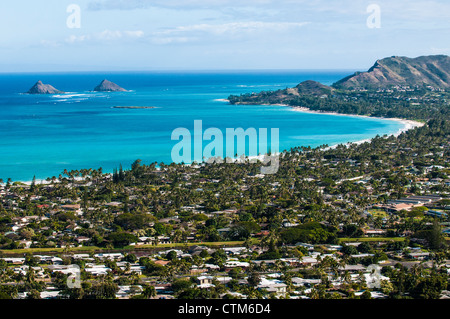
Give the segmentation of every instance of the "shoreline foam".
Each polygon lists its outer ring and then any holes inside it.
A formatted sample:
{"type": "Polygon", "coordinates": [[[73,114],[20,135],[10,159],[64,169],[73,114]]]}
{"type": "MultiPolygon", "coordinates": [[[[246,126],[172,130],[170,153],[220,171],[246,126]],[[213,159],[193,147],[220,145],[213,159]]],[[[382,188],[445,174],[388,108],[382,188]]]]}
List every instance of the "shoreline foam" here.
{"type": "MultiPolygon", "coordinates": [[[[351,114],[347,114],[335,112],[327,111],[328,112],[312,110],[306,107],[295,106],[279,103],[274,104],[261,104],[259,105],[269,106],[271,105],[276,106],[280,106],[289,107],[292,111],[299,112],[317,114],[330,115],[352,117],[378,119],[396,121],[404,125],[395,133],[387,135],[396,137],[405,132],[409,130],[417,127],[421,127],[425,125],[425,123],[412,120],[403,119],[399,118],[390,118],[369,116],[365,115],[351,114]]],[[[368,139],[359,140],[354,142],[340,143],[327,147],[326,149],[334,148],[341,144],[345,145],[354,144],[361,144],[366,142],[370,142],[373,138],[366,138],[368,139]]]]}
{"type": "MultiPolygon", "coordinates": [[[[284,104],[262,104],[264,105],[285,106],[291,108],[292,111],[298,112],[318,114],[329,115],[337,115],[342,116],[364,118],[377,119],[381,119],[395,121],[400,122],[404,126],[395,133],[388,135],[390,136],[392,135],[396,137],[405,132],[411,129],[424,126],[426,124],[418,121],[396,118],[392,118],[376,117],[364,115],[348,114],[339,113],[335,112],[326,112],[311,110],[305,107],[301,107],[284,104]]],[[[369,138],[360,140],[353,142],[339,143],[329,146],[324,150],[331,149],[341,145],[362,144],[366,142],[370,142],[373,138],[369,138]]],[[[37,184],[47,184],[51,183],[41,179],[36,181],[37,184]]],[[[31,181],[16,181],[23,183],[27,185],[31,185],[31,181]]],[[[261,160],[264,155],[260,155],[251,158],[261,160]]],[[[228,101],[230,100],[224,99],[220,99],[220,101],[228,101]]],[[[219,99],[215,100],[218,101],[219,99]]]]}
{"type": "Polygon", "coordinates": [[[291,107],[293,111],[307,113],[321,114],[328,115],[335,115],[351,117],[378,119],[394,121],[400,122],[404,127],[400,129],[397,133],[391,134],[392,135],[397,136],[404,132],[417,127],[421,127],[425,125],[425,123],[412,120],[403,119],[399,118],[395,118],[377,117],[364,115],[350,114],[346,114],[334,112],[324,112],[311,110],[305,107],[299,107],[282,104],[276,104],[282,106],[286,106],[291,107]]]}
{"type": "MultiPolygon", "coordinates": [[[[411,129],[424,126],[425,123],[412,120],[403,119],[399,118],[392,118],[378,117],[363,115],[351,114],[347,114],[335,112],[327,112],[311,110],[305,107],[293,106],[285,104],[271,104],[273,105],[290,107],[292,111],[299,112],[317,114],[330,115],[352,117],[387,120],[399,122],[404,126],[395,133],[387,135],[389,136],[393,136],[397,137],[401,134],[411,129]]],[[[334,148],[338,145],[361,144],[366,142],[370,142],[373,138],[368,138],[366,139],[360,140],[353,142],[343,143],[339,143],[328,147],[325,149],[334,148]]]]}

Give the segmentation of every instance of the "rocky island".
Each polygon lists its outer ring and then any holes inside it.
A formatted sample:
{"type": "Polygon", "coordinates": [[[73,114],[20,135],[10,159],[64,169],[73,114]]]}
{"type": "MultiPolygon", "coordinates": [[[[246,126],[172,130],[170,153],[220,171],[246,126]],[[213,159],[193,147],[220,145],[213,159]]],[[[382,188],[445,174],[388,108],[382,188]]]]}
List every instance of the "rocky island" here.
{"type": "Polygon", "coordinates": [[[60,94],[65,92],[58,90],[52,86],[48,84],[44,84],[43,82],[39,80],[28,92],[25,93],[30,94],[60,94]]]}
{"type": "Polygon", "coordinates": [[[153,109],[157,107],[151,106],[115,106],[111,108],[120,109],[153,109]]]}
{"type": "MultiPolygon", "coordinates": [[[[255,174],[264,163],[249,161],[235,166],[222,161],[211,165],[159,164],[155,162],[147,165],[137,158],[127,170],[121,166],[106,174],[102,168],[68,169],[44,181],[25,183],[0,180],[0,299],[192,299],[244,299],[251,300],[350,299],[425,300],[450,298],[450,223],[450,114],[449,109],[450,91],[437,85],[409,83],[373,89],[358,86],[348,89],[326,86],[314,81],[305,81],[292,88],[229,97],[231,104],[282,103],[294,107],[320,111],[421,120],[423,125],[395,135],[378,136],[363,143],[351,143],[334,147],[323,145],[315,148],[299,146],[280,153],[278,173],[270,175],[255,174]],[[80,275],[79,288],[67,288],[72,272],[80,275]]],[[[444,79],[450,68],[442,68],[435,76],[444,79]]],[[[143,108],[147,106],[115,106],[119,108],[143,108]]],[[[435,78],[431,72],[426,78],[435,78]]]]}
{"type": "Polygon", "coordinates": [[[95,92],[126,92],[127,90],[114,83],[110,81],[105,79],[96,87],[94,89],[95,92]]]}

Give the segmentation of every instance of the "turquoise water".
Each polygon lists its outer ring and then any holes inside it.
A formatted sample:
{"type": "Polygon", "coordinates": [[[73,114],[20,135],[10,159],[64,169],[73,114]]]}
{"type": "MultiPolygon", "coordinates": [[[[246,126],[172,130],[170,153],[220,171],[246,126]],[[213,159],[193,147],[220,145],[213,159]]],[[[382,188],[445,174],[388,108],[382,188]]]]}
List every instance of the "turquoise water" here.
{"type": "Polygon", "coordinates": [[[379,135],[396,133],[402,126],[397,122],[380,119],[302,113],[283,106],[233,106],[219,99],[226,99],[229,95],[292,87],[307,79],[316,80],[326,84],[331,84],[352,72],[253,71],[243,72],[183,72],[122,73],[22,74],[0,74],[0,178],[6,181],[8,177],[15,181],[30,181],[35,175],[38,180],[60,175],[65,169],[100,168],[109,173],[121,164],[127,169],[136,158],[146,163],[158,162],[171,163],[171,150],[178,141],[171,140],[172,130],[182,127],[194,132],[194,120],[202,120],[203,130],[213,127],[218,128],[224,132],[226,128],[268,128],[279,128],[280,150],[298,146],[318,146],[324,144],[331,145],[370,138],[379,135]],[[40,95],[36,96],[24,94],[38,79],[68,93],[56,95],[40,95]],[[104,77],[131,91],[116,93],[95,93],[91,91],[104,77]],[[153,106],[153,109],[118,109],[113,106],[153,106]]]}

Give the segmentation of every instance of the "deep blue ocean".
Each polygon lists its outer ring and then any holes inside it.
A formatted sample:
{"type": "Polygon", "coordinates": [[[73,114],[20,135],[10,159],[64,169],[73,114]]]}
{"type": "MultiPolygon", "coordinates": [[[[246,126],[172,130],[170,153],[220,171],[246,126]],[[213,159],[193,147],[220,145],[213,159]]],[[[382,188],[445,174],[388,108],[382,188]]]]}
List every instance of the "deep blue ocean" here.
{"type": "Polygon", "coordinates": [[[318,146],[324,144],[332,145],[365,139],[380,135],[396,133],[402,126],[398,122],[381,119],[340,116],[297,112],[288,107],[280,106],[233,106],[224,101],[229,95],[280,89],[292,87],[305,80],[314,80],[330,85],[354,71],[210,71],[206,72],[178,72],[31,74],[0,74],[0,176],[5,182],[9,177],[14,181],[30,181],[35,175],[38,180],[60,175],[65,169],[71,170],[102,167],[105,172],[110,172],[121,164],[127,169],[138,158],[145,164],[156,162],[170,163],[172,148],[178,142],[171,139],[172,130],[182,127],[193,132],[194,120],[202,120],[203,130],[213,127],[218,128],[224,132],[226,128],[268,128],[279,128],[280,151],[297,146],[318,146]],[[39,79],[67,93],[54,95],[24,95],[39,79]],[[105,78],[131,91],[116,93],[96,93],[91,91],[105,78]],[[120,109],[113,106],[153,106],[153,109],[120,109]]]}

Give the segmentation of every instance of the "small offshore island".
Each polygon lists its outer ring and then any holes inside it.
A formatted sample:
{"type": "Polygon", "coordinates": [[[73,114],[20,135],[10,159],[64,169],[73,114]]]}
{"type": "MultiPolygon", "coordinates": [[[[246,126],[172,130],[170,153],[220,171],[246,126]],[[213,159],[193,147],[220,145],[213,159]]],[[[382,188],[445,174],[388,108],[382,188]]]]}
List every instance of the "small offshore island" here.
{"type": "Polygon", "coordinates": [[[55,88],[51,85],[49,84],[45,84],[41,81],[39,80],[31,89],[25,93],[30,94],[61,94],[66,93],[55,88]]]}
{"type": "MultiPolygon", "coordinates": [[[[49,84],[44,84],[40,79],[35,85],[26,92],[28,94],[65,94],[66,92],[58,90],[49,84]]],[[[95,92],[127,92],[127,90],[110,81],[105,79],[98,85],[92,90],[95,92]]]]}
{"type": "Polygon", "coordinates": [[[111,108],[122,109],[153,109],[157,107],[152,106],[114,106],[111,108]]]}
{"type": "Polygon", "coordinates": [[[112,82],[106,79],[105,79],[97,86],[94,89],[95,92],[127,92],[127,90],[112,82]]]}
{"type": "Polygon", "coordinates": [[[394,136],[378,136],[366,142],[328,147],[294,147],[281,153],[278,173],[271,175],[259,174],[262,163],[244,162],[233,164],[145,164],[137,159],[128,170],[120,166],[111,174],[95,169],[66,170],[42,183],[35,180],[28,184],[8,180],[0,185],[0,270],[2,275],[0,294],[1,298],[58,299],[242,299],[269,298],[292,299],[448,299],[450,264],[450,197],[450,56],[432,56],[416,58],[392,57],[378,61],[368,72],[355,74],[329,87],[313,81],[306,81],[293,88],[228,97],[232,108],[243,104],[280,104],[312,111],[411,120],[422,124],[394,136]],[[67,277],[77,269],[81,270],[81,285],[76,288],[67,288],[67,277]]]}

